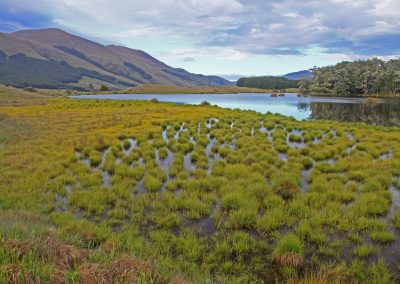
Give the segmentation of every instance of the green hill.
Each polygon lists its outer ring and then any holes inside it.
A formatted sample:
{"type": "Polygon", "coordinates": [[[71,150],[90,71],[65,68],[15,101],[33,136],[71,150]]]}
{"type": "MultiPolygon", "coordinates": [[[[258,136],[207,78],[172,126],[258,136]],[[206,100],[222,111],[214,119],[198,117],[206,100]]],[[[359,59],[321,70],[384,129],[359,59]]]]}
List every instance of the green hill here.
{"type": "Polygon", "coordinates": [[[158,84],[184,86],[227,86],[233,83],[216,76],[208,76],[190,73],[183,69],[171,67],[142,51],[114,45],[104,45],[70,34],[58,29],[43,29],[20,31],[9,34],[0,33],[0,84],[6,84],[19,87],[30,86],[41,88],[53,88],[98,89],[102,84],[111,89],[120,89],[145,84],[158,84]]]}

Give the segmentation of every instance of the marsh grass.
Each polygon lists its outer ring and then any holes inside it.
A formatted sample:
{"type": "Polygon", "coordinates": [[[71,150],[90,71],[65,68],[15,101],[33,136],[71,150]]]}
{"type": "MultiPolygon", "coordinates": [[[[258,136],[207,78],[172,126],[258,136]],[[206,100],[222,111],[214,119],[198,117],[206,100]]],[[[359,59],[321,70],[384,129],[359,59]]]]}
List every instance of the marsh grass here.
{"type": "MultiPolygon", "coordinates": [[[[188,282],[259,283],[264,282],[315,283],[368,282],[372,283],[399,282],[399,273],[391,263],[390,249],[398,240],[400,213],[391,186],[399,188],[400,156],[400,138],[398,129],[329,122],[307,121],[299,122],[283,116],[210,107],[188,106],[143,102],[86,101],[61,99],[53,99],[40,106],[2,107],[6,119],[0,119],[0,172],[1,208],[0,227],[1,238],[7,241],[18,240],[26,242],[43,237],[49,231],[64,242],[88,253],[90,257],[63,272],[63,279],[71,284],[86,279],[91,283],[107,278],[111,283],[188,282]],[[28,215],[41,216],[40,221],[19,215],[12,219],[7,211],[16,209],[28,211],[28,215]],[[115,271],[137,275],[133,279],[118,278],[115,271]],[[288,142],[305,142],[304,148],[291,148],[288,142]],[[194,167],[188,171],[184,163],[189,155],[194,167]],[[306,186],[302,192],[302,172],[307,169],[306,186]],[[287,161],[280,160],[278,153],[287,155],[287,161]],[[132,150],[131,137],[136,138],[137,144],[132,150]],[[67,206],[58,206],[58,200],[63,200],[67,206]]],[[[57,274],[57,266],[34,249],[23,255],[14,247],[8,247],[1,242],[0,282],[8,283],[11,275],[23,283],[30,279],[51,282],[57,274]]]]}
{"type": "Polygon", "coordinates": [[[300,239],[296,236],[292,234],[287,234],[289,235],[282,236],[278,241],[275,248],[273,253],[275,261],[281,265],[286,266],[297,267],[302,265],[303,261],[303,246],[300,239]]]}

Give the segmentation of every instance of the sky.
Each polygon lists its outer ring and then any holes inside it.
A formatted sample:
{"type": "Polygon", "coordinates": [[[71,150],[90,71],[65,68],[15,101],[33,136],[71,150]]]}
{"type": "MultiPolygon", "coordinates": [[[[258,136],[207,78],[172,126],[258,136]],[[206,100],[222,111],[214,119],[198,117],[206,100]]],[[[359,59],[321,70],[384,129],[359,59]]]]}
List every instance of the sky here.
{"type": "Polygon", "coordinates": [[[222,75],[230,79],[235,79],[239,76],[262,75],[280,75],[309,68],[334,64],[346,60],[353,60],[377,57],[384,59],[397,58],[400,53],[400,0],[206,0],[19,0],[0,0],[0,32],[11,32],[15,30],[57,27],[78,35],[106,44],[117,44],[145,51],[171,66],[184,68],[195,73],[222,75]]]}

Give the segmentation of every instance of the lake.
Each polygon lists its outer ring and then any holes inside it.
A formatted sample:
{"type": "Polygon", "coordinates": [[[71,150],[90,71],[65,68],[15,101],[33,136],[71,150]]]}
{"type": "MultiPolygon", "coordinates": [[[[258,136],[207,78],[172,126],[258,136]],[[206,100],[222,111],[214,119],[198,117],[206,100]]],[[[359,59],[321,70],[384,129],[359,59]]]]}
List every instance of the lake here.
{"type": "Polygon", "coordinates": [[[208,101],[211,105],[217,105],[224,108],[238,108],[244,110],[251,110],[263,113],[269,112],[293,117],[299,120],[332,120],[352,122],[363,122],[374,125],[395,126],[400,126],[400,100],[387,99],[381,100],[381,104],[369,105],[365,104],[365,99],[361,98],[329,97],[298,97],[297,94],[287,94],[283,97],[271,97],[270,94],[248,93],[240,94],[117,94],[71,96],[71,98],[88,99],[138,100],[150,100],[154,97],[161,102],[169,102],[181,104],[199,104],[204,101],[208,101]]]}

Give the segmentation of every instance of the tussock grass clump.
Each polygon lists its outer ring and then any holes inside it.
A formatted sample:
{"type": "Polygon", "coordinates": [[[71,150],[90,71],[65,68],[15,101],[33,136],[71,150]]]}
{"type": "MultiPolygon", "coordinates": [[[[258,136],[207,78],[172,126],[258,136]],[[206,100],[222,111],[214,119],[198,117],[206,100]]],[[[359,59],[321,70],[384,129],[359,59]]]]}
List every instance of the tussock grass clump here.
{"type": "Polygon", "coordinates": [[[250,172],[246,166],[242,164],[237,164],[233,165],[227,165],[225,168],[225,174],[224,176],[229,179],[235,179],[244,178],[248,176],[250,172]]]}
{"type": "Polygon", "coordinates": [[[263,217],[262,217],[257,220],[257,229],[263,232],[270,232],[279,228],[283,225],[286,219],[286,213],[283,208],[275,208],[271,210],[269,210],[265,213],[263,217]]]}
{"type": "Polygon", "coordinates": [[[366,258],[370,256],[373,252],[374,251],[374,247],[373,246],[363,245],[354,250],[354,254],[358,256],[360,258],[366,258]]]}
{"type": "Polygon", "coordinates": [[[395,239],[395,237],[393,233],[385,231],[377,231],[371,233],[370,236],[373,241],[378,242],[383,244],[387,244],[393,242],[395,239]]]}
{"type": "Polygon", "coordinates": [[[279,195],[284,199],[287,200],[291,199],[300,192],[299,186],[299,182],[298,177],[290,176],[286,174],[277,174],[272,177],[272,188],[275,193],[279,195]]]}
{"type": "Polygon", "coordinates": [[[95,167],[99,166],[102,160],[102,155],[100,153],[96,152],[91,152],[91,153],[88,158],[89,158],[90,165],[91,167],[95,167]]]}
{"type": "Polygon", "coordinates": [[[294,134],[290,134],[288,139],[289,139],[290,142],[299,143],[303,142],[302,141],[302,137],[294,134]]]}
{"type": "Polygon", "coordinates": [[[232,248],[234,252],[235,252],[239,255],[244,255],[242,254],[248,253],[255,249],[255,241],[248,233],[241,231],[235,231],[235,232],[232,237],[232,248]]]}
{"type": "Polygon", "coordinates": [[[196,262],[200,260],[204,253],[205,249],[201,239],[200,239],[195,236],[189,234],[185,235],[187,234],[181,236],[174,239],[174,244],[176,248],[177,251],[186,259],[190,261],[196,262]]]}
{"type": "Polygon", "coordinates": [[[275,248],[273,253],[274,259],[277,263],[283,266],[300,267],[303,263],[303,245],[300,240],[296,235],[290,234],[286,234],[288,235],[283,236],[278,240],[275,248]]]}
{"type": "Polygon", "coordinates": [[[145,189],[152,193],[157,192],[161,189],[162,183],[159,179],[153,176],[147,175],[149,176],[145,176],[143,183],[145,189]]]}
{"type": "Polygon", "coordinates": [[[257,214],[256,210],[248,208],[240,208],[239,210],[231,212],[227,221],[227,227],[237,229],[249,229],[253,228],[256,224],[257,220],[257,214]]]}
{"type": "Polygon", "coordinates": [[[384,197],[383,196],[371,193],[366,193],[358,197],[354,204],[353,208],[352,209],[358,214],[362,216],[378,216],[382,215],[387,214],[388,211],[390,207],[390,201],[384,197]]]}
{"type": "Polygon", "coordinates": [[[76,220],[71,213],[65,212],[67,213],[54,213],[50,216],[53,223],[62,228],[62,232],[70,238],[77,237],[81,241],[81,245],[85,248],[94,248],[98,246],[106,240],[111,234],[111,229],[106,226],[102,225],[96,225],[86,220],[76,220]]]}

